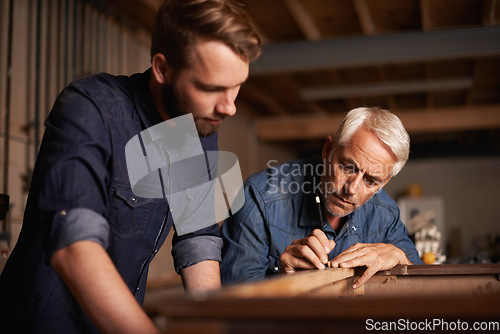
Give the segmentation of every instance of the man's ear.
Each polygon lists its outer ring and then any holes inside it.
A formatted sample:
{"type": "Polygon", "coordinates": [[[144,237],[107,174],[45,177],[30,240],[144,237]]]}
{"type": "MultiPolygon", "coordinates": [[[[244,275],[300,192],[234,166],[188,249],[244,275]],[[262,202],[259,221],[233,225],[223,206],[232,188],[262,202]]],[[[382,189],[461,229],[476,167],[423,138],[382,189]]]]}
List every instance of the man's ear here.
{"type": "Polygon", "coordinates": [[[152,56],[152,73],[154,78],[157,83],[162,84],[169,83],[171,79],[172,75],[172,70],[167,61],[166,57],[162,53],[158,53],[152,56]]]}
{"type": "Polygon", "coordinates": [[[334,140],[333,139],[331,135],[327,136],[325,143],[322,150],[322,159],[325,160],[329,157],[333,149],[334,140]]]}

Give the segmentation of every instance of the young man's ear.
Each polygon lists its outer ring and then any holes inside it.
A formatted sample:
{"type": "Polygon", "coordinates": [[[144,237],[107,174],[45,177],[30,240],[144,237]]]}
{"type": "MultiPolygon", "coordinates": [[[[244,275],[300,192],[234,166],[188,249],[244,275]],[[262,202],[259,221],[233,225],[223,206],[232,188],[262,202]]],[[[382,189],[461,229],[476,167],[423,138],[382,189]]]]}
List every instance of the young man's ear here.
{"type": "Polygon", "coordinates": [[[330,136],[327,136],[325,143],[323,146],[322,153],[322,159],[325,161],[329,158],[331,153],[333,149],[334,143],[332,136],[328,135],[330,136]]]}
{"type": "Polygon", "coordinates": [[[157,83],[162,84],[169,83],[171,79],[172,75],[172,70],[169,65],[165,56],[160,53],[156,53],[152,58],[152,73],[154,78],[157,83]]]}

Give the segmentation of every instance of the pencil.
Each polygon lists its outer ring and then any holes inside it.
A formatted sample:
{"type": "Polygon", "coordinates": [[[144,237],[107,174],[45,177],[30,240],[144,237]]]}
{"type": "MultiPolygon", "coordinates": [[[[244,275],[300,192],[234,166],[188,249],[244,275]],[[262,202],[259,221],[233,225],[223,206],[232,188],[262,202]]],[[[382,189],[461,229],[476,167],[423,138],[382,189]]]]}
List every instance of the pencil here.
{"type": "MultiPolygon", "coordinates": [[[[326,234],[324,226],[322,210],[320,198],[318,194],[315,197],[318,210],[319,222],[320,228],[322,232],[326,234]]],[[[331,269],[331,265],[330,261],[327,261],[327,267],[331,269]]]]}
{"type": "Polygon", "coordinates": [[[316,195],[316,202],[318,210],[319,222],[320,227],[321,231],[325,233],[325,231],[323,223],[323,217],[322,212],[321,203],[319,195],[316,195]]]}

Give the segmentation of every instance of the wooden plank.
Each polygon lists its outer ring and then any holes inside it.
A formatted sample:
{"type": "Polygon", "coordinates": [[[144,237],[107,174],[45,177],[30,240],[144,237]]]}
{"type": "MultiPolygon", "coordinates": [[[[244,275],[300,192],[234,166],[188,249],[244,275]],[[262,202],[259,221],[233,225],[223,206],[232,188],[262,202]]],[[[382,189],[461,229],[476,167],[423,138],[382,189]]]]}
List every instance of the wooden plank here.
{"type": "Polygon", "coordinates": [[[272,96],[268,94],[258,86],[249,81],[245,83],[240,93],[240,97],[243,97],[249,101],[262,103],[271,114],[282,115],[287,115],[287,109],[272,96]]]}
{"type": "MultiPolygon", "coordinates": [[[[433,295],[461,295],[484,294],[500,293],[500,283],[499,278],[500,268],[500,264],[461,264],[459,265],[399,265],[390,270],[380,271],[369,280],[365,285],[365,295],[374,296],[406,296],[411,297],[416,296],[433,295]]],[[[362,275],[365,267],[355,268],[355,277],[362,275]]]]}
{"type": "Polygon", "coordinates": [[[326,117],[313,117],[307,116],[285,117],[272,117],[258,118],[255,123],[256,128],[259,139],[271,141],[278,140],[293,140],[326,138],[327,135],[333,134],[342,121],[344,114],[334,115],[326,117]]]}
{"type": "Polygon", "coordinates": [[[500,35],[500,28],[499,26],[465,29],[455,29],[380,35],[361,37],[337,38],[328,40],[280,43],[265,45],[263,49],[262,56],[251,65],[251,75],[259,75],[307,71],[319,71],[329,69],[376,66],[380,65],[414,63],[418,62],[493,56],[500,54],[500,46],[498,42],[500,35]]]}
{"type": "Polygon", "coordinates": [[[359,18],[360,23],[364,33],[367,35],[373,35],[377,33],[377,29],[375,23],[374,25],[373,19],[367,4],[365,0],[354,0],[353,3],[354,7],[359,18]]]}
{"type": "Polygon", "coordinates": [[[397,319],[403,317],[417,318],[422,317],[457,318],[464,319],[479,318],[484,319],[493,318],[498,320],[500,313],[500,295],[467,296],[443,296],[415,297],[410,301],[406,298],[382,297],[338,298],[340,299],[299,297],[293,298],[284,297],[276,298],[211,298],[196,296],[173,296],[156,306],[157,312],[169,318],[188,319],[272,319],[279,321],[285,320],[289,321],[309,319],[326,319],[330,321],[340,321],[350,319],[360,319],[364,320],[368,317],[376,317],[390,319],[397,319]]]}
{"type": "MultiPolygon", "coordinates": [[[[403,123],[410,134],[468,130],[479,129],[500,128],[500,105],[489,105],[487,106],[476,106],[445,108],[425,109],[393,110],[403,123]]],[[[307,116],[283,117],[274,117],[258,118],[256,121],[256,128],[258,136],[261,140],[275,141],[286,140],[322,139],[334,133],[344,117],[344,114],[336,114],[327,117],[307,116]]]]}
{"type": "Polygon", "coordinates": [[[354,270],[345,268],[331,268],[323,270],[312,270],[299,272],[292,274],[284,274],[277,277],[253,283],[249,283],[229,286],[214,294],[212,298],[258,298],[281,297],[291,297],[306,293],[312,290],[326,286],[331,285],[335,282],[354,275],[354,270]]]}
{"type": "Polygon", "coordinates": [[[297,0],[285,0],[284,3],[297,23],[305,37],[309,40],[318,40],[322,38],[321,33],[315,23],[307,12],[302,3],[297,0]]]}
{"type": "Polygon", "coordinates": [[[454,265],[450,264],[436,265],[398,265],[390,270],[378,272],[376,275],[468,275],[491,274],[500,274],[500,263],[495,264],[460,264],[454,265]]]}
{"type": "Polygon", "coordinates": [[[500,283],[496,274],[474,274],[460,275],[456,274],[452,275],[445,274],[443,275],[427,275],[375,276],[364,285],[365,296],[385,296],[404,297],[427,296],[448,296],[473,295],[500,294],[500,283]],[[384,281],[376,281],[381,278],[387,279],[384,281]]]}
{"type": "Polygon", "coordinates": [[[320,287],[315,289],[312,289],[301,295],[313,297],[353,297],[357,295],[363,295],[364,291],[363,287],[353,290],[352,286],[358,277],[351,276],[320,287]]]}
{"type": "MultiPolygon", "coordinates": [[[[477,287],[484,286],[485,291],[500,291],[500,284],[496,278],[500,270],[500,264],[480,264],[468,265],[436,265],[432,266],[418,265],[411,266],[399,265],[390,270],[378,272],[369,282],[383,287],[379,289],[370,289],[376,293],[388,291],[387,286],[391,289],[398,288],[390,294],[414,295],[418,293],[427,294],[441,291],[443,295],[459,291],[469,294],[477,287]],[[401,277],[413,276],[413,280],[402,281],[401,277]],[[428,284],[433,290],[429,293],[428,284]],[[420,276],[432,276],[428,278],[421,278],[420,276]],[[418,282],[420,289],[416,288],[418,282]],[[455,278],[449,278],[452,274],[455,278]],[[398,286],[392,284],[397,282],[398,286]]],[[[311,270],[285,275],[280,275],[276,277],[261,281],[235,285],[226,287],[212,296],[214,298],[253,298],[292,297],[301,295],[318,296],[351,296],[365,294],[365,290],[353,291],[352,285],[357,277],[363,273],[364,267],[354,269],[338,268],[331,268],[323,270],[311,270]]]]}
{"type": "Polygon", "coordinates": [[[290,275],[286,275],[260,283],[245,284],[241,286],[267,287],[261,290],[255,288],[251,295],[231,294],[224,293],[228,288],[208,294],[173,294],[157,299],[154,305],[149,304],[148,314],[159,315],[172,325],[169,329],[185,330],[194,323],[202,328],[204,324],[218,333],[226,333],[229,328],[235,332],[243,328],[248,332],[271,333],[277,329],[284,330],[283,324],[287,324],[286,333],[302,333],[305,329],[310,332],[332,332],[332,328],[341,328],[338,332],[359,332],[359,327],[369,319],[385,320],[408,319],[415,321],[422,319],[436,319],[454,321],[496,320],[496,327],[500,316],[500,284],[497,280],[498,265],[480,265],[410,266],[400,266],[393,271],[403,275],[385,276],[386,271],[375,277],[376,283],[365,283],[364,296],[355,298],[331,298],[327,290],[332,286],[353,296],[358,294],[357,291],[348,291],[344,288],[351,286],[356,277],[351,276],[334,281],[327,276],[338,271],[329,269],[323,271],[313,270],[290,275]],[[433,271],[436,275],[408,275],[407,272],[426,272],[433,271]],[[308,294],[297,295],[296,288],[305,291],[312,287],[308,294]],[[444,293],[446,289],[456,292],[452,295],[444,293]],[[299,281],[301,286],[296,286],[289,281],[299,281]],[[272,290],[281,290],[276,294],[268,293],[272,290]],[[318,281],[314,276],[321,277],[318,281]]]}
{"type": "Polygon", "coordinates": [[[426,31],[431,29],[433,23],[432,18],[432,12],[431,5],[432,5],[430,0],[422,0],[420,1],[421,9],[421,22],[422,28],[425,32],[426,31]]]}
{"type": "Polygon", "coordinates": [[[381,82],[374,85],[374,83],[357,85],[331,86],[311,87],[305,88],[300,91],[301,96],[306,100],[324,100],[354,97],[379,96],[389,94],[404,94],[428,92],[447,91],[459,91],[468,89],[473,86],[473,80],[469,77],[461,77],[463,78],[443,79],[433,79],[406,81],[401,81],[381,82]]]}

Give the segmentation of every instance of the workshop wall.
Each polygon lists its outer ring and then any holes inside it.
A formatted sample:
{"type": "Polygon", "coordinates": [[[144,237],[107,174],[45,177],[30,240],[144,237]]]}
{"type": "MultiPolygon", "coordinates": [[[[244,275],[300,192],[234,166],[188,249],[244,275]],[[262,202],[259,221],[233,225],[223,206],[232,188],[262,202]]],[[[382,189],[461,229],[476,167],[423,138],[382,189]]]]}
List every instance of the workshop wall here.
{"type": "MultiPolygon", "coordinates": [[[[150,63],[149,48],[149,36],[141,31],[135,29],[93,2],[77,0],[48,0],[44,1],[26,0],[0,0],[0,192],[10,195],[10,209],[7,219],[7,231],[2,232],[11,234],[11,247],[15,244],[20,230],[32,171],[44,129],[43,123],[60,91],[71,81],[100,72],[108,72],[114,74],[130,74],[143,71],[148,68],[150,63]]],[[[3,261],[0,261],[0,271],[3,267],[3,261]]]]}
{"type": "Polygon", "coordinates": [[[462,261],[481,261],[496,256],[500,245],[500,220],[498,214],[498,204],[500,184],[500,156],[475,156],[473,157],[457,157],[422,159],[411,159],[399,174],[386,185],[385,189],[388,194],[395,199],[405,192],[409,184],[417,184],[422,188],[422,197],[438,197],[442,199],[444,210],[444,228],[442,233],[446,236],[448,259],[458,258],[462,261]]]}

